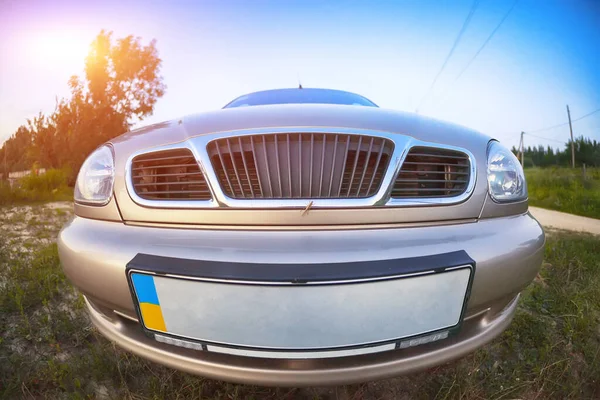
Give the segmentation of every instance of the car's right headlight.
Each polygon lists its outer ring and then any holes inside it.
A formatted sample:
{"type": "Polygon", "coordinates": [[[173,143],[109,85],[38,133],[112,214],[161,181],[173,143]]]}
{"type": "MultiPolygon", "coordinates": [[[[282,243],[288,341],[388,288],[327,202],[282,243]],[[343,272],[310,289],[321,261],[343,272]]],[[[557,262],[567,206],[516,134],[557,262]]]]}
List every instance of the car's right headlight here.
{"type": "Polygon", "coordinates": [[[527,198],[527,187],[523,169],[519,161],[513,153],[496,141],[492,141],[488,146],[487,175],[489,192],[493,200],[500,202],[507,202],[520,201],[527,198]]]}
{"type": "Polygon", "coordinates": [[[112,148],[107,145],[104,145],[96,150],[86,159],[81,168],[78,175],[74,193],[75,201],[79,203],[100,206],[107,204],[112,196],[114,180],[114,160],[112,148]]]}

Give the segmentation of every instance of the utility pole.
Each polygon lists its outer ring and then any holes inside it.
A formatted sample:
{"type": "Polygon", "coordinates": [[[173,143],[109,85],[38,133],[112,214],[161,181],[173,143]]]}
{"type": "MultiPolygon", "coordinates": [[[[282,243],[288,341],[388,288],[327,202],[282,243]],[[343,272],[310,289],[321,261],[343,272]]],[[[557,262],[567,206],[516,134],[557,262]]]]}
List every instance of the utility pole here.
{"type": "Polygon", "coordinates": [[[520,144],[520,157],[522,166],[524,167],[524,158],[523,154],[524,148],[524,136],[525,132],[522,131],[521,133],[520,144]]]}
{"type": "Polygon", "coordinates": [[[567,110],[569,123],[571,140],[571,144],[572,162],[572,168],[575,168],[575,158],[574,145],[573,134],[571,118],[570,113],[569,107],[568,105],[566,106],[567,110]]]}

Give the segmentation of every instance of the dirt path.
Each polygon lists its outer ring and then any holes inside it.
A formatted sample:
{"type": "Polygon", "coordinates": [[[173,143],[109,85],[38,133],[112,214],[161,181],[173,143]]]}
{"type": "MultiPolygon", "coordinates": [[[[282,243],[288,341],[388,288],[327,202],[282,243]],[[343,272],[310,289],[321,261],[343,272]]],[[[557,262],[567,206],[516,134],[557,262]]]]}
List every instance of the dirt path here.
{"type": "Polygon", "coordinates": [[[592,218],[584,217],[566,213],[555,211],[534,207],[529,207],[529,210],[534,217],[545,227],[550,227],[568,230],[585,232],[600,235],[600,220],[592,218]]]}

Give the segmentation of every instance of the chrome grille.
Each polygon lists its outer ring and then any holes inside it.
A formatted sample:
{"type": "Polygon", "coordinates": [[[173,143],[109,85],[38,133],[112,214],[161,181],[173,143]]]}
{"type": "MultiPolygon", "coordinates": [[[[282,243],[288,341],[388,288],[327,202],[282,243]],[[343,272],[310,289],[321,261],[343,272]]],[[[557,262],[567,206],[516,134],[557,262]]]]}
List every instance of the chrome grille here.
{"type": "Polygon", "coordinates": [[[457,196],[465,192],[468,186],[470,178],[470,161],[468,156],[463,152],[452,150],[429,147],[412,147],[408,154],[395,181],[391,194],[392,198],[436,198],[457,196]]]}
{"type": "Polygon", "coordinates": [[[190,149],[175,149],[150,153],[137,156],[132,160],[131,169],[132,186],[136,194],[143,199],[152,200],[211,200],[211,195],[206,180],[198,165],[190,149]]]}
{"type": "Polygon", "coordinates": [[[363,198],[372,196],[378,191],[388,166],[393,150],[393,143],[386,138],[358,135],[327,133],[283,133],[279,134],[261,134],[222,138],[211,141],[206,147],[214,170],[224,193],[233,199],[316,199],[339,198],[363,198]]]}

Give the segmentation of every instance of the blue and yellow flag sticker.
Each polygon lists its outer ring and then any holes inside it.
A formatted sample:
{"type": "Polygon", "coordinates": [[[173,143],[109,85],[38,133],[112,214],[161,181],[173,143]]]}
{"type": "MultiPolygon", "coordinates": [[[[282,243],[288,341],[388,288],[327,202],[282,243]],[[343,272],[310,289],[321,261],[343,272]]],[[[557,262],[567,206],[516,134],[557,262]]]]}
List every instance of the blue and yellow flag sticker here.
{"type": "Polygon", "coordinates": [[[167,332],[154,281],[153,277],[149,275],[137,274],[131,274],[132,280],[134,286],[143,320],[145,326],[149,329],[165,332],[167,332]]]}

